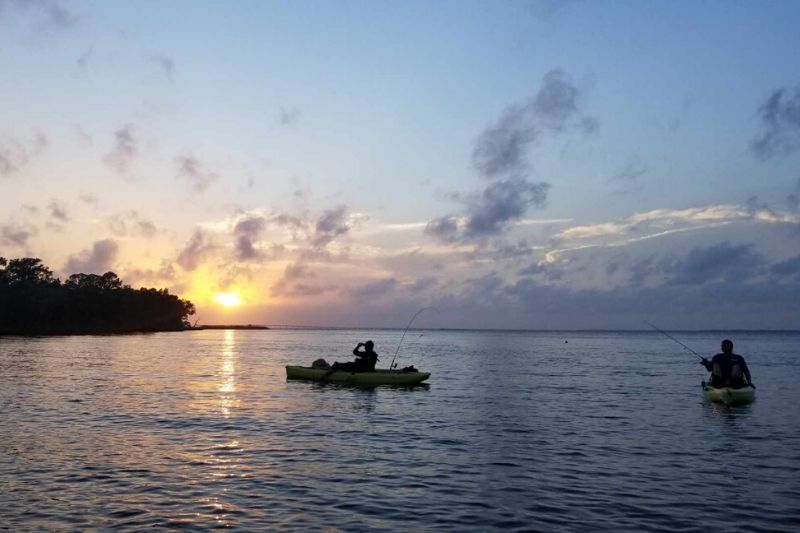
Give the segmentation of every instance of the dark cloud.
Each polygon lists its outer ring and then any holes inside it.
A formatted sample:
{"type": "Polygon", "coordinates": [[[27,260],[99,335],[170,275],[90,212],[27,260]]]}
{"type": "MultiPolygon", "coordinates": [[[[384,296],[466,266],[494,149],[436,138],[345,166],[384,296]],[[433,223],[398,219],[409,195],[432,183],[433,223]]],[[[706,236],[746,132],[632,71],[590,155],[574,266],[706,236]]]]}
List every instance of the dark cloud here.
{"type": "Polygon", "coordinates": [[[236,259],[245,261],[261,259],[263,257],[263,253],[255,248],[254,241],[257,240],[266,227],[266,218],[259,216],[250,216],[239,221],[234,228],[236,259]]]}
{"type": "Polygon", "coordinates": [[[504,181],[498,181],[487,186],[481,194],[471,199],[468,204],[467,220],[465,226],[464,233],[467,238],[477,238],[500,233],[509,222],[520,219],[531,206],[541,208],[546,204],[548,190],[550,185],[546,183],[531,183],[523,178],[511,178],[504,181]]]}
{"type": "Polygon", "coordinates": [[[118,254],[119,248],[118,244],[112,239],[105,239],[95,242],[90,250],[85,250],[69,257],[63,269],[67,274],[80,273],[91,273],[100,274],[113,269],[112,265],[118,254]]]}
{"type": "Polygon", "coordinates": [[[14,224],[9,224],[0,228],[0,242],[5,246],[12,246],[23,247],[27,245],[29,238],[36,234],[36,230],[35,227],[29,226],[22,226],[14,224]]]}
{"type": "Polygon", "coordinates": [[[762,127],[762,131],[750,144],[751,149],[756,156],[763,160],[769,159],[775,156],[784,155],[794,152],[800,148],[800,85],[793,88],[782,88],[775,90],[758,110],[758,114],[762,127]]]}
{"type": "Polygon", "coordinates": [[[424,231],[427,234],[443,242],[454,242],[458,237],[458,220],[456,216],[447,215],[435,219],[428,222],[424,231]]]}
{"type": "Polygon", "coordinates": [[[646,175],[649,171],[648,167],[639,161],[631,161],[622,170],[611,178],[611,182],[621,186],[620,192],[632,192],[640,189],[641,187],[639,182],[642,177],[646,175]]]}
{"type": "Polygon", "coordinates": [[[790,212],[794,213],[798,212],[798,208],[800,207],[800,179],[798,179],[795,188],[794,192],[790,193],[786,198],[787,206],[790,212]]]}
{"type": "Polygon", "coordinates": [[[120,173],[124,173],[138,153],[138,143],[135,137],[132,125],[127,125],[117,130],[114,134],[114,146],[110,152],[105,156],[105,162],[120,173]]]}
{"type": "Polygon", "coordinates": [[[140,269],[136,268],[126,271],[123,278],[132,285],[147,286],[159,286],[165,283],[173,283],[177,278],[177,274],[172,262],[163,259],[158,269],[140,269]]]}
{"type": "Polygon", "coordinates": [[[289,109],[281,108],[278,117],[279,122],[283,126],[290,126],[295,124],[299,118],[300,113],[298,109],[294,108],[289,109]]]}
{"type": "Polygon", "coordinates": [[[394,278],[387,278],[364,284],[350,290],[351,296],[357,299],[368,299],[382,296],[390,292],[396,288],[398,284],[397,280],[394,278]]]}
{"type": "Polygon", "coordinates": [[[427,290],[436,287],[438,283],[437,279],[431,276],[426,276],[421,278],[416,279],[412,284],[408,286],[408,291],[415,293],[427,290]]]}
{"type": "Polygon", "coordinates": [[[0,139],[0,176],[8,176],[17,172],[31,161],[32,158],[39,154],[47,147],[48,141],[46,136],[40,132],[36,132],[32,139],[27,140],[16,138],[10,138],[0,139]]]}
{"type": "Polygon", "coordinates": [[[204,233],[201,229],[195,229],[194,233],[184,248],[179,254],[176,261],[184,270],[191,271],[196,269],[208,253],[216,247],[209,241],[204,233]]]}
{"type": "Polygon", "coordinates": [[[88,71],[89,64],[94,55],[94,49],[91,47],[81,54],[76,61],[76,67],[85,75],[88,71]]]}
{"type": "Polygon", "coordinates": [[[754,277],[765,262],[763,256],[753,251],[751,245],[733,245],[726,241],[707,247],[698,247],[691,250],[685,258],[677,261],[667,269],[671,276],[670,283],[680,285],[700,285],[712,282],[736,280],[745,281],[754,277]]]}
{"type": "Polygon", "coordinates": [[[341,205],[331,209],[324,211],[316,223],[313,235],[311,241],[316,248],[324,248],[339,236],[347,234],[351,228],[348,218],[348,211],[345,205],[341,205]]]}
{"type": "Polygon", "coordinates": [[[526,152],[529,146],[541,140],[544,135],[557,134],[569,129],[574,129],[586,133],[591,133],[599,129],[597,119],[580,115],[580,92],[563,71],[555,69],[549,72],[544,76],[541,87],[536,95],[523,105],[514,105],[507,108],[501,115],[497,122],[480,134],[476,141],[472,155],[473,164],[481,176],[491,179],[506,173],[518,173],[524,171],[526,152]]]}
{"type": "Polygon", "coordinates": [[[61,223],[69,222],[70,218],[65,206],[64,207],[61,203],[56,201],[52,201],[48,206],[50,212],[50,216],[55,219],[61,223]]]}
{"type": "Polygon", "coordinates": [[[186,180],[192,189],[196,192],[202,192],[212,183],[218,179],[218,175],[203,168],[202,164],[194,156],[188,156],[177,158],[178,169],[178,177],[186,180]]]}
{"type": "Polygon", "coordinates": [[[774,264],[770,267],[770,271],[773,275],[784,278],[792,278],[797,281],[800,281],[800,255],[794,257],[778,263],[774,264]]]}
{"type": "Polygon", "coordinates": [[[123,237],[130,235],[136,235],[148,238],[154,237],[157,233],[157,229],[154,223],[144,218],[135,211],[132,210],[125,214],[115,215],[107,217],[106,222],[111,232],[116,236],[123,237]]]}

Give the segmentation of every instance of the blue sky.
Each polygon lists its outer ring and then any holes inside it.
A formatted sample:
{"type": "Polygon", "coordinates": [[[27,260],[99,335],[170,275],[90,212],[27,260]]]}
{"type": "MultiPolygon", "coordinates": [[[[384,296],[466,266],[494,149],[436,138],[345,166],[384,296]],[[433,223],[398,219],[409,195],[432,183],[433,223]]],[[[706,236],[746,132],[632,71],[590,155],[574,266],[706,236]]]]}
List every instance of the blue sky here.
{"type": "Polygon", "coordinates": [[[601,1],[479,2],[78,2],[1,0],[0,6],[0,186],[0,256],[38,256],[64,277],[75,271],[115,271],[131,285],[165,286],[197,303],[201,322],[235,321],[290,324],[397,326],[423,305],[435,305],[442,311],[428,319],[433,327],[638,328],[645,318],[671,328],[795,328],[800,314],[800,70],[796,57],[800,5],[796,2],[605,2],[601,1]],[[226,308],[217,304],[219,293],[238,293],[243,305],[226,308]]]}

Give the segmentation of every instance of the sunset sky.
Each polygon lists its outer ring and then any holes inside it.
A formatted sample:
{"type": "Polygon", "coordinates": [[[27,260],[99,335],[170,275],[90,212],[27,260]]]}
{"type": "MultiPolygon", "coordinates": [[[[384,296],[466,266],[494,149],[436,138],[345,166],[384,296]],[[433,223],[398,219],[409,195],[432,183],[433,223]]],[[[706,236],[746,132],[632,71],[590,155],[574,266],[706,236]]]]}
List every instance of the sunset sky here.
{"type": "Polygon", "coordinates": [[[642,328],[644,318],[667,328],[798,328],[800,315],[800,1],[703,1],[376,2],[146,1],[79,2],[0,0],[0,257],[38,256],[63,279],[73,273],[114,271],[130,286],[165,287],[197,304],[199,322],[403,327],[418,308],[431,305],[438,309],[419,318],[418,326],[478,328],[642,328]]]}

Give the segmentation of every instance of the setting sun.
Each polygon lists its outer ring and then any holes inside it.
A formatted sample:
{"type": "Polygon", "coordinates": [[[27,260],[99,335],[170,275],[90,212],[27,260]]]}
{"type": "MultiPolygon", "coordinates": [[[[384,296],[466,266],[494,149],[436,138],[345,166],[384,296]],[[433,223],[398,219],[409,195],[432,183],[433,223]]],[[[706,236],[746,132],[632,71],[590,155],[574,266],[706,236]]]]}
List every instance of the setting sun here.
{"type": "Polygon", "coordinates": [[[221,292],[214,295],[214,301],[218,303],[224,307],[235,307],[241,305],[242,301],[241,297],[238,293],[232,292],[221,292]]]}

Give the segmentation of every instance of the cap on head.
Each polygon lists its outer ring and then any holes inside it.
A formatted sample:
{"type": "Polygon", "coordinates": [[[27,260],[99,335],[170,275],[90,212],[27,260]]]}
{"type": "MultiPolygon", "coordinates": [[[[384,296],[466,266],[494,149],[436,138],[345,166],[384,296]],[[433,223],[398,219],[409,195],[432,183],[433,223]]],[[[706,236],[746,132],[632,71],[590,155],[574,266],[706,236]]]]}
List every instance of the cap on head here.
{"type": "Polygon", "coordinates": [[[722,346],[723,351],[732,351],[733,349],[733,343],[732,341],[728,339],[724,339],[721,343],[721,348],[722,346]]]}

